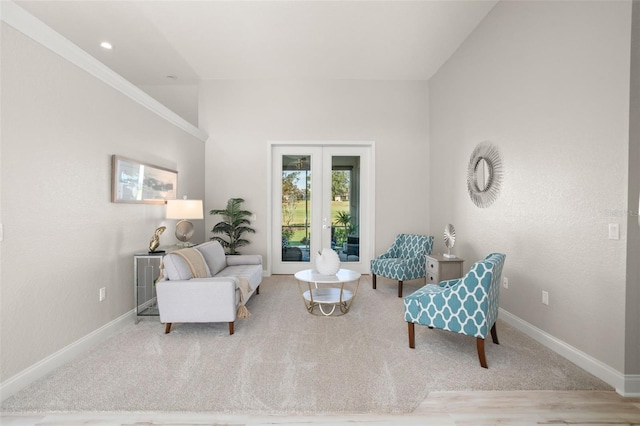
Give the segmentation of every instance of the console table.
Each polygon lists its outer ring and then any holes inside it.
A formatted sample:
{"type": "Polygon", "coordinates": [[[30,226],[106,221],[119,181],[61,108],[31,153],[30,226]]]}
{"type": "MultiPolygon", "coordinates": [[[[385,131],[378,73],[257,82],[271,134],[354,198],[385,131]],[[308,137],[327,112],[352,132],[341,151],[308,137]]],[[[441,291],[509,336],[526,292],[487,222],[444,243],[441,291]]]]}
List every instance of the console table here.
{"type": "Polygon", "coordinates": [[[139,323],[141,317],[150,316],[159,316],[159,312],[157,306],[155,283],[160,274],[160,269],[165,252],[157,253],[138,253],[134,255],[134,294],[136,318],[136,323],[139,323]]]}

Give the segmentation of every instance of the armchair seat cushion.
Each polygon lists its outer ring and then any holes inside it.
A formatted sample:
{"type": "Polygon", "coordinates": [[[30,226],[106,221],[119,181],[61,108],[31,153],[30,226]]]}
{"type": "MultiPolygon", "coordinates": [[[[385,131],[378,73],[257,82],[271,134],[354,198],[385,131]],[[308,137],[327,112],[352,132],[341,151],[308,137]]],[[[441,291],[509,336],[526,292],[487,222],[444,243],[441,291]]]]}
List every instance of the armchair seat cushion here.
{"type": "Polygon", "coordinates": [[[413,268],[408,259],[391,258],[387,259],[378,259],[371,264],[371,272],[377,275],[399,280],[407,280],[412,279],[411,276],[417,278],[421,276],[425,276],[420,270],[420,268],[413,268]]]}

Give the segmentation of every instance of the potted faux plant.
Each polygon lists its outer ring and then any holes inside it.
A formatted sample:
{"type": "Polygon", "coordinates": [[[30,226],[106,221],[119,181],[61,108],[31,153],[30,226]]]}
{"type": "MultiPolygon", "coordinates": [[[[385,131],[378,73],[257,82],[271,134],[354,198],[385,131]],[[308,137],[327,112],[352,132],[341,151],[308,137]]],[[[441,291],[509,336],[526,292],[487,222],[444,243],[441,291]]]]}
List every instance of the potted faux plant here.
{"type": "Polygon", "coordinates": [[[351,215],[347,212],[343,211],[339,211],[336,215],[335,223],[342,226],[344,228],[336,230],[336,245],[340,246],[342,244],[346,251],[347,238],[356,231],[356,227],[352,223],[352,219],[351,215]]]}
{"type": "Polygon", "coordinates": [[[255,233],[254,229],[250,227],[250,222],[248,218],[252,216],[252,212],[246,210],[242,210],[241,206],[244,201],[242,198],[230,198],[225,209],[215,209],[210,211],[210,215],[221,215],[224,220],[216,224],[213,228],[211,232],[215,234],[225,234],[228,238],[228,240],[218,236],[214,236],[210,239],[219,241],[225,250],[227,254],[232,255],[240,254],[237,249],[250,243],[248,240],[242,238],[243,233],[255,233]]]}

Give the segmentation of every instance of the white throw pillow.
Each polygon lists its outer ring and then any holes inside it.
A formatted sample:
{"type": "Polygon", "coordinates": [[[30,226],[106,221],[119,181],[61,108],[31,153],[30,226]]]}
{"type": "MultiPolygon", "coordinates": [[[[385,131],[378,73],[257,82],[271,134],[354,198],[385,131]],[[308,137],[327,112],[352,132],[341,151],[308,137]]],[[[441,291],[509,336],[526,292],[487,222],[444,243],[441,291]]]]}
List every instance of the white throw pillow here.
{"type": "Polygon", "coordinates": [[[224,250],[220,243],[217,241],[212,241],[203,243],[195,247],[196,249],[200,251],[204,258],[207,265],[208,265],[211,276],[215,276],[217,274],[227,266],[226,257],[224,250]]]}

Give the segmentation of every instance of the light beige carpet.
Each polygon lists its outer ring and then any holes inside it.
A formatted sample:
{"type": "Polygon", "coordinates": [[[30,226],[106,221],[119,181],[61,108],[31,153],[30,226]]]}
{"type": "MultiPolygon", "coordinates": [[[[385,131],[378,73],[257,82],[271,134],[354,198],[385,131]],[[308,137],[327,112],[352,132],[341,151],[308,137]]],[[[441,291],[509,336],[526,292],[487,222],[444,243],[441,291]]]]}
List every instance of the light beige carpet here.
{"type": "MultiPolygon", "coordinates": [[[[380,279],[377,290],[372,290],[369,276],[364,276],[351,311],[342,317],[317,317],[306,313],[293,276],[275,276],[264,279],[259,295],[254,295],[246,305],[252,314],[248,319],[237,321],[235,334],[229,337],[227,324],[175,324],[170,334],[165,335],[163,326],[154,318],[129,326],[91,351],[5,401],[1,408],[4,413],[91,411],[182,411],[236,413],[400,413],[412,411],[431,391],[463,390],[612,390],[608,385],[501,321],[496,324],[501,345],[485,344],[489,370],[479,367],[474,338],[416,326],[416,349],[409,349],[402,300],[397,297],[397,285],[380,279]]],[[[405,287],[406,294],[420,287],[416,282],[405,287]]]]}

